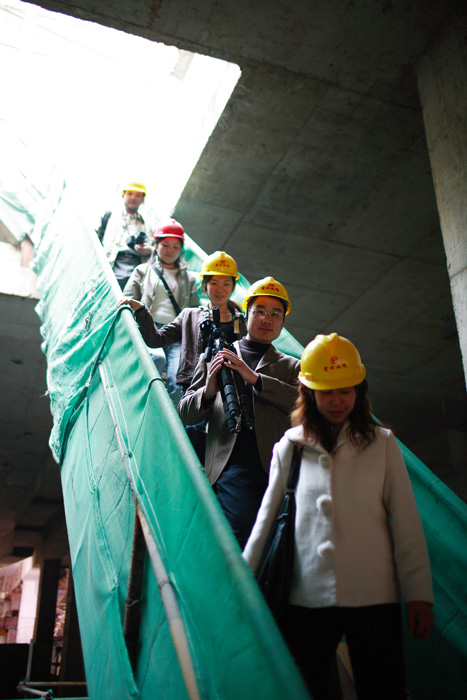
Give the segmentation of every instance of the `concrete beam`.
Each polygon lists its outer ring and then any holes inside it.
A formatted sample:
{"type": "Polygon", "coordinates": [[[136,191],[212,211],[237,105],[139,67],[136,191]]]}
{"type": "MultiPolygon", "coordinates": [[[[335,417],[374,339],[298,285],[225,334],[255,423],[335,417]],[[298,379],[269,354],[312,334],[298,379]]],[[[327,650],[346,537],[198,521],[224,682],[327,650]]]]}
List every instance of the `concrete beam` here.
{"type": "Polygon", "coordinates": [[[418,63],[417,72],[423,114],[446,255],[455,315],[457,324],[465,374],[467,379],[467,170],[465,165],[467,160],[467,104],[465,98],[467,91],[467,11],[462,10],[453,17],[418,63]]]}

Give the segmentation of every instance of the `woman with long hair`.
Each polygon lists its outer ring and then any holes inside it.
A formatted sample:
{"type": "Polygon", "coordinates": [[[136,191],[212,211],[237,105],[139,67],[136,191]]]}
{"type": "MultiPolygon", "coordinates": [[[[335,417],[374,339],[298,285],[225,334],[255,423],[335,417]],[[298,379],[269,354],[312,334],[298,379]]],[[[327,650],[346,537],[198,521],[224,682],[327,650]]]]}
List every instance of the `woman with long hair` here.
{"type": "Polygon", "coordinates": [[[206,339],[203,330],[209,327],[209,322],[213,322],[212,307],[219,307],[221,329],[229,344],[246,336],[245,319],[238,305],[231,299],[238,277],[238,268],[234,259],[223,251],[217,251],[205,259],[201,268],[202,289],[209,301],[205,306],[194,308],[186,308],[171,322],[162,326],[155,324],[148,308],[138,299],[122,299],[117,305],[129,304],[135,313],[135,317],[144,340],[150,348],[166,348],[176,343],[181,343],[180,359],[176,372],[176,381],[181,393],[190,385],[193,373],[204,347],[206,339]]]}
{"type": "Polygon", "coordinates": [[[406,604],[410,634],[425,639],[431,631],[433,594],[427,548],[410,481],[400,449],[392,432],[378,423],[371,415],[365,367],[355,346],[347,339],[334,333],[318,336],[306,347],[301,360],[299,395],[291,415],[292,427],[274,447],[269,484],[244,554],[253,571],[257,570],[273,523],[283,500],[295,443],[302,454],[297,488],[293,577],[288,606],[280,627],[314,700],[328,700],[334,696],[329,689],[336,649],[345,634],[359,700],[404,700],[406,696],[403,658],[401,601],[406,604]]]}

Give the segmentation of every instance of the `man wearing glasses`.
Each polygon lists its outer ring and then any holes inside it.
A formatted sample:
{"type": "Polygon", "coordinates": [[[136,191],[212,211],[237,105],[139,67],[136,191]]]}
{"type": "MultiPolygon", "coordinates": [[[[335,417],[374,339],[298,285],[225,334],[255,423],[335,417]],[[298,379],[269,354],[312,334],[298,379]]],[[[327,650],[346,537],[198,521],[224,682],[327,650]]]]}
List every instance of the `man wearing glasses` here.
{"type": "Polygon", "coordinates": [[[247,541],[268,482],[268,476],[273,447],[290,425],[289,416],[297,395],[297,383],[300,361],[277,350],[272,343],[279,336],[291,307],[286,288],[270,276],[251,285],[243,302],[247,323],[247,336],[235,344],[236,354],[228,349],[220,349],[209,364],[202,355],[190,386],[177,407],[184,425],[198,424],[206,415],[208,421],[206,446],[205,471],[242,550],[247,541]],[[243,419],[238,433],[232,433],[228,426],[218,382],[218,374],[223,366],[237,372],[243,380],[253,408],[254,426],[251,430],[243,419]]]}

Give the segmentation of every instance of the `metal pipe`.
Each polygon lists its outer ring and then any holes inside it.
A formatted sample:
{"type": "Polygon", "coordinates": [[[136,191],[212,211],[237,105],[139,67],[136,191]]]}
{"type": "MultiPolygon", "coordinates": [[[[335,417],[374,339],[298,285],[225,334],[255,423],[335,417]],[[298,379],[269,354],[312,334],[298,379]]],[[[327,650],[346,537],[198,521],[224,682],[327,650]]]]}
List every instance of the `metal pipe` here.
{"type": "Polygon", "coordinates": [[[44,691],[44,692],[36,690],[27,686],[20,682],[17,687],[17,691],[24,693],[28,693],[34,696],[39,697],[45,698],[45,700],[53,700],[54,697],[52,693],[48,691],[44,691]]]}
{"type": "Polygon", "coordinates": [[[168,575],[147,522],[140,507],[137,502],[136,507],[146,541],[149,556],[156,577],[175,648],[182,672],[189,697],[193,700],[199,700],[200,696],[198,690],[188,643],[178,603],[173,586],[168,575]]]}
{"type": "Polygon", "coordinates": [[[30,681],[26,680],[21,683],[26,686],[48,687],[77,686],[86,686],[88,682],[82,681],[30,681]]]}
{"type": "Polygon", "coordinates": [[[200,695],[198,689],[187,638],[174,588],[166,571],[150,529],[139,504],[133,484],[130,470],[127,461],[128,454],[123,441],[116,418],[111,398],[107,386],[107,376],[101,360],[98,364],[99,372],[114,428],[118,445],[126,472],[130,488],[135,502],[135,506],[142,528],[153,569],[157,580],[174,645],[190,700],[200,700],[200,695]]]}
{"type": "Polygon", "coordinates": [[[28,652],[27,667],[26,674],[26,678],[30,678],[31,674],[32,665],[32,661],[34,648],[34,639],[32,638],[31,637],[28,652]]]}

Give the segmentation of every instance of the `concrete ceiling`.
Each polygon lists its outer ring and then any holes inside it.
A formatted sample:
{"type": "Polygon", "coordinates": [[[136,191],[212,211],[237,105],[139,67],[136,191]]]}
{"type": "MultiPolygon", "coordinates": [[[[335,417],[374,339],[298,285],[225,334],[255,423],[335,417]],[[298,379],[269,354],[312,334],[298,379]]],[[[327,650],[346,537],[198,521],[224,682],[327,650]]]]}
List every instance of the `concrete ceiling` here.
{"type": "MultiPolygon", "coordinates": [[[[464,3],[396,0],[386,2],[321,0],[253,3],[227,0],[115,1],[83,0],[79,2],[40,2],[43,7],[118,28],[147,38],[238,63],[243,74],[173,213],[207,252],[223,248],[235,257],[243,274],[252,281],[270,274],[285,284],[294,303],[287,327],[304,345],[319,332],[336,331],[354,340],[366,364],[377,417],[391,424],[400,438],[460,495],[467,499],[465,385],[414,66],[441,28],[464,3]]],[[[10,320],[25,312],[37,337],[31,302],[2,299],[1,332],[10,348],[2,378],[2,464],[14,465],[18,475],[35,464],[42,476],[52,472],[46,446],[49,424],[43,410],[44,368],[38,351],[34,358],[18,340],[23,335],[10,320]],[[24,393],[24,403],[11,412],[19,387],[24,393]],[[40,449],[31,436],[24,432],[43,432],[40,449]],[[25,410],[30,410],[31,424],[22,426],[25,410]],[[35,395],[34,407],[26,402],[35,395]]],[[[0,508],[6,497],[2,486],[0,508]]]]}

